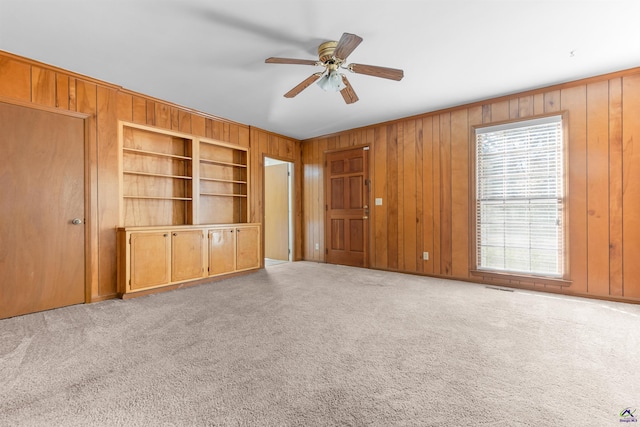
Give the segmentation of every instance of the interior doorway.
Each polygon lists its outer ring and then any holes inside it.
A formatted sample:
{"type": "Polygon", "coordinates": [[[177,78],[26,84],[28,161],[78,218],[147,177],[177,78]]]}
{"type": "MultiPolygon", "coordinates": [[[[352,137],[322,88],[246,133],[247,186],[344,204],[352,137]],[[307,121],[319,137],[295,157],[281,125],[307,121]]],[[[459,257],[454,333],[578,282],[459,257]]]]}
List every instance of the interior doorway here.
{"type": "Polygon", "coordinates": [[[264,157],[264,168],[264,246],[265,266],[273,265],[279,263],[292,261],[293,235],[293,197],[292,192],[293,184],[293,163],[269,157],[264,157]]]}

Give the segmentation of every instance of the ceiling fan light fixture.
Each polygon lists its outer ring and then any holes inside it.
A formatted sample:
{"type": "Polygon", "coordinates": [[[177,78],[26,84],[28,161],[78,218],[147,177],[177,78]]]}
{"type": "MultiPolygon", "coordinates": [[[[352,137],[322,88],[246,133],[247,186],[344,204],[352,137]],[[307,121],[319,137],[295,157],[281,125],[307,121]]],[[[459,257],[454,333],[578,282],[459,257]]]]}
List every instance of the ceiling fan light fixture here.
{"type": "Polygon", "coordinates": [[[338,92],[346,87],[342,79],[342,75],[336,70],[329,70],[329,72],[322,77],[317,83],[323,90],[333,92],[338,92]]]}

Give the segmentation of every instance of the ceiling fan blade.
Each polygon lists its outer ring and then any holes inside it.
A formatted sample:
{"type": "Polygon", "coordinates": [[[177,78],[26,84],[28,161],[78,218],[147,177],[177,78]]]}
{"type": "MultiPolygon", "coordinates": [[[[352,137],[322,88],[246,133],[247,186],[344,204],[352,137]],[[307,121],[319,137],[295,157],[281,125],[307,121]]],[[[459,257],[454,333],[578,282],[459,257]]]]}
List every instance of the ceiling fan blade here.
{"type": "Polygon", "coordinates": [[[362,38],[354,34],[347,33],[343,33],[343,34],[337,44],[334,52],[334,56],[344,61],[363,40],[362,38]]]}
{"type": "Polygon", "coordinates": [[[283,96],[287,98],[292,98],[296,96],[305,89],[320,78],[324,72],[319,72],[321,73],[316,73],[312,75],[296,86],[283,96]]]}
{"type": "Polygon", "coordinates": [[[270,57],[265,60],[265,63],[286,64],[312,65],[317,65],[319,61],[312,60],[298,59],[286,58],[270,57]]]}
{"type": "Polygon", "coordinates": [[[359,99],[349,82],[346,76],[342,74],[342,80],[346,87],[340,91],[344,99],[347,104],[351,104],[357,102],[359,99]]]}
{"type": "Polygon", "coordinates": [[[350,64],[348,69],[355,73],[362,74],[394,80],[399,81],[403,78],[404,75],[403,70],[376,66],[367,65],[359,64],[350,64]]]}

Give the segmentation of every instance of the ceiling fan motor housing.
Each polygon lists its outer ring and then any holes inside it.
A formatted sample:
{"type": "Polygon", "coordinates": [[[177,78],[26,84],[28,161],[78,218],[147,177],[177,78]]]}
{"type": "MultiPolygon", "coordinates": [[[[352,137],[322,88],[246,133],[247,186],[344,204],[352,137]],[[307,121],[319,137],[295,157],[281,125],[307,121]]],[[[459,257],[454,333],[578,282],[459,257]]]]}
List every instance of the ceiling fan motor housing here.
{"type": "Polygon", "coordinates": [[[325,64],[333,59],[334,52],[338,43],[337,41],[329,41],[324,43],[323,43],[318,47],[318,51],[319,59],[323,64],[325,64]]]}

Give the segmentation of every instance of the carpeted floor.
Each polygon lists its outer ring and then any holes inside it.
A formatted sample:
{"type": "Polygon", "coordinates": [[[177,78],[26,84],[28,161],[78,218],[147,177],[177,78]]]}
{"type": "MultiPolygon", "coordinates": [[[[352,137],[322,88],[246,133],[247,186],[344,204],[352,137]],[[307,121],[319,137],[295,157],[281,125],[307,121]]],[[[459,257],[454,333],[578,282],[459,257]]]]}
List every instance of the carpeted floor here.
{"type": "Polygon", "coordinates": [[[305,262],[279,264],[252,275],[126,301],[114,300],[0,320],[0,426],[501,426],[620,425],[621,410],[640,408],[640,342],[640,306],[521,291],[505,292],[479,285],[384,272],[305,262]]]}

